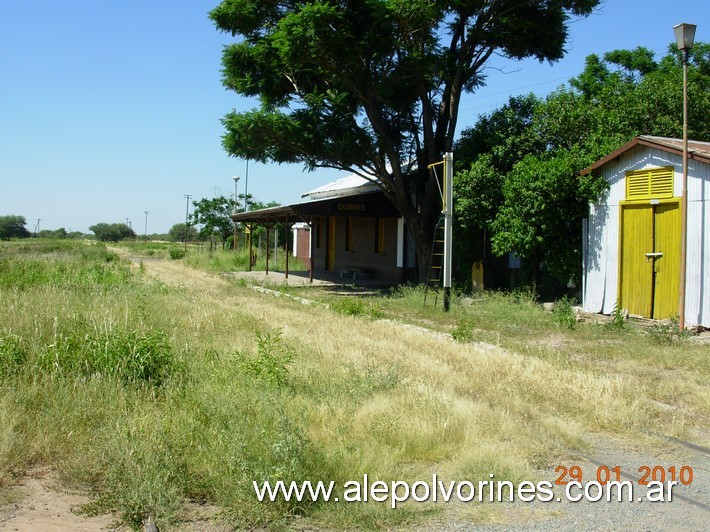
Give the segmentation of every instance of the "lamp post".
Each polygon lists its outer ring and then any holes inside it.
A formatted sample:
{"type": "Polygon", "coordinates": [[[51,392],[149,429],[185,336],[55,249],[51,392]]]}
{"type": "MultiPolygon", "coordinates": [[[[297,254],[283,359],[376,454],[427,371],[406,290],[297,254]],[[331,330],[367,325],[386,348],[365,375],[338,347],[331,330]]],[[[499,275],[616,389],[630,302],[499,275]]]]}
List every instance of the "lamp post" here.
{"type": "Polygon", "coordinates": [[[249,165],[249,159],[246,159],[246,164],[245,185],[245,211],[243,212],[248,212],[249,210],[248,187],[249,165]]]}
{"type": "Polygon", "coordinates": [[[687,71],[689,52],[693,45],[696,28],[693,24],[682,23],[674,26],[674,31],[678,50],[682,52],[683,74],[683,153],[682,157],[683,173],[683,178],[681,204],[681,249],[679,291],[679,329],[683,330],[685,326],[686,274],[687,248],[687,216],[688,202],[687,193],[688,171],[688,114],[687,71]]]}
{"type": "MultiPolygon", "coordinates": [[[[235,190],[234,188],[234,214],[238,213],[238,199],[237,184],[241,177],[233,176],[235,190]]],[[[235,253],[237,249],[237,223],[235,219],[234,222],[233,246],[235,253]]]]}

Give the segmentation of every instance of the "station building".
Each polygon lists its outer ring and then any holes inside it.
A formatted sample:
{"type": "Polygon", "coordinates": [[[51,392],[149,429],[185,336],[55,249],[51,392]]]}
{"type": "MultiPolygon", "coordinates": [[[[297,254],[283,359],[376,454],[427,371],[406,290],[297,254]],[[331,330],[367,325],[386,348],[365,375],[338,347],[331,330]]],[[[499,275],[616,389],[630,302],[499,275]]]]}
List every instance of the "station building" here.
{"type": "Polygon", "coordinates": [[[375,184],[357,175],[350,175],[304,194],[304,201],[290,205],[234,214],[231,218],[236,222],[244,224],[250,232],[256,226],[266,227],[267,234],[274,225],[281,224],[294,235],[287,248],[287,255],[292,254],[306,264],[311,276],[323,273],[334,274],[345,280],[368,279],[384,285],[391,285],[415,280],[415,252],[404,221],[397,209],[375,184]]]}

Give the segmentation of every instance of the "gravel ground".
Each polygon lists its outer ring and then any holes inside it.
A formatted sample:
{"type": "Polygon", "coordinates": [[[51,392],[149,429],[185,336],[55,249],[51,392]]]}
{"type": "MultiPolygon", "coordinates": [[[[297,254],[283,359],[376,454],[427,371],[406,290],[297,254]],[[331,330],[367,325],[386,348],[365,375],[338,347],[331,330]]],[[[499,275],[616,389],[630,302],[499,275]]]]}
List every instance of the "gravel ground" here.
{"type": "MultiPolygon", "coordinates": [[[[596,479],[597,468],[603,465],[612,468],[617,465],[621,466],[622,480],[631,480],[634,486],[634,502],[607,502],[567,501],[562,488],[557,486],[552,502],[534,502],[493,503],[496,524],[483,525],[449,520],[426,529],[444,532],[453,532],[474,530],[492,532],[525,530],[530,531],[628,530],[649,531],[680,530],[695,531],[710,531],[710,449],[691,448],[678,442],[668,440],[658,452],[640,451],[623,442],[594,437],[593,451],[584,455],[578,455],[560,464],[569,467],[576,465],[582,469],[583,482],[596,479]],[[638,501],[646,492],[646,488],[639,486],[638,481],[643,473],[639,473],[639,468],[661,466],[667,469],[674,466],[678,469],[686,464],[693,468],[693,482],[686,486],[680,485],[672,488],[673,500],[669,502],[638,501]]],[[[554,468],[540,472],[540,476],[553,482],[559,475],[554,468]]]]}

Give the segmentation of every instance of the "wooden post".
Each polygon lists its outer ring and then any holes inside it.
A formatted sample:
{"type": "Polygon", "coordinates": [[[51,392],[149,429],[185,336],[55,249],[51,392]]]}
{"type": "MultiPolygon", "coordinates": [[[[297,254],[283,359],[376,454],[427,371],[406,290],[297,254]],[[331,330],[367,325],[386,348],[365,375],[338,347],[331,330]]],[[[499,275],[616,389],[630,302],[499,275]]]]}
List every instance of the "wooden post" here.
{"type": "Polygon", "coordinates": [[[267,276],[269,273],[269,239],[270,227],[267,223],[264,226],[266,230],[266,238],[265,259],[265,272],[267,276]]]}
{"type": "Polygon", "coordinates": [[[310,219],[309,226],[309,281],[312,285],[313,281],[313,266],[314,262],[313,257],[314,256],[313,249],[313,243],[314,239],[313,230],[314,225],[313,222],[313,218],[310,219]]]}
{"type": "Polygon", "coordinates": [[[285,228],[286,228],[285,249],[285,278],[288,279],[289,271],[289,239],[293,237],[292,230],[292,224],[289,223],[288,217],[286,217],[285,228]]]}
{"type": "Polygon", "coordinates": [[[249,266],[249,271],[252,272],[253,260],[253,223],[247,223],[246,226],[249,230],[248,245],[249,258],[248,256],[249,266]]]}

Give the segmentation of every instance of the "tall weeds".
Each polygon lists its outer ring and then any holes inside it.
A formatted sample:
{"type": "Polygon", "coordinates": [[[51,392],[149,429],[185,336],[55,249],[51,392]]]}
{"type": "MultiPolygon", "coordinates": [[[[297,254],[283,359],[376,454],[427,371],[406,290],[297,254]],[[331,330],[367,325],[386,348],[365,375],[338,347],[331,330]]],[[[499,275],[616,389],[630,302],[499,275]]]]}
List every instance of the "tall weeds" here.
{"type": "MultiPolygon", "coordinates": [[[[161,526],[180,521],[186,501],[213,506],[232,527],[395,528],[453,509],[441,505],[409,504],[393,512],[383,504],[258,503],[251,484],[255,481],[335,481],[338,486],[367,474],[374,480],[426,480],[435,472],[442,478],[477,481],[494,472],[498,480],[535,479],[539,471],[565,457],[569,448],[584,448],[586,432],[632,436],[662,426],[665,433],[682,436],[692,427],[706,427],[708,353],[687,343],[656,346],[648,335],[591,326],[561,327],[525,294],[484,294],[467,303],[457,294],[450,314],[423,305],[420,289],[408,288],[342,308],[310,307],[255,292],[218,279],[193,281],[189,269],[167,260],[164,269],[183,273],[160,283],[100,246],[48,246],[20,252],[13,245],[0,247],[0,489],[36,465],[52,466],[65,484],[89,489],[94,499],[86,511],[115,511],[134,528],[151,512],[161,526]],[[376,318],[381,316],[419,323],[448,334],[436,334],[376,318]],[[649,377],[649,368],[671,369],[664,380],[649,377]],[[673,412],[655,408],[645,397],[675,405],[673,412]],[[458,343],[449,337],[458,325],[458,343]]],[[[472,504],[471,518],[496,509],[472,504]]]]}

